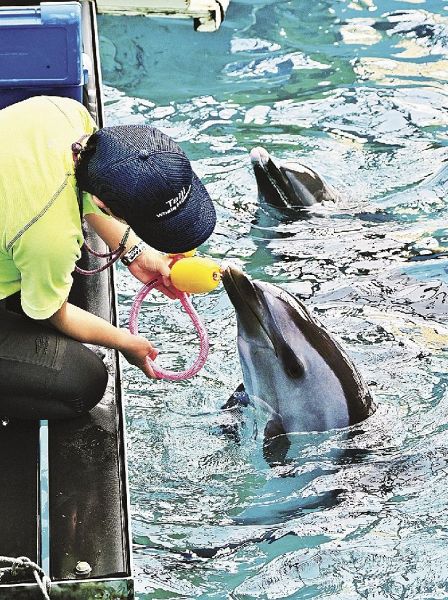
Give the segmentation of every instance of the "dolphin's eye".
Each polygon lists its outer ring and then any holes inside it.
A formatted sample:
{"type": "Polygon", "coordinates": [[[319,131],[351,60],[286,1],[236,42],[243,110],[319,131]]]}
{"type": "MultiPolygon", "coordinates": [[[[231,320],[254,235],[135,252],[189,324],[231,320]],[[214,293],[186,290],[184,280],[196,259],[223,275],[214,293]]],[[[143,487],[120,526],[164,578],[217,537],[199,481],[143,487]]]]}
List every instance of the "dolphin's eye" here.
{"type": "Polygon", "coordinates": [[[298,378],[303,376],[304,372],[304,368],[302,363],[296,359],[293,361],[289,362],[287,366],[286,371],[289,376],[293,378],[298,378]]]}
{"type": "Polygon", "coordinates": [[[289,346],[283,346],[281,356],[282,361],[285,372],[292,378],[296,379],[303,376],[305,371],[304,365],[289,346]]]}

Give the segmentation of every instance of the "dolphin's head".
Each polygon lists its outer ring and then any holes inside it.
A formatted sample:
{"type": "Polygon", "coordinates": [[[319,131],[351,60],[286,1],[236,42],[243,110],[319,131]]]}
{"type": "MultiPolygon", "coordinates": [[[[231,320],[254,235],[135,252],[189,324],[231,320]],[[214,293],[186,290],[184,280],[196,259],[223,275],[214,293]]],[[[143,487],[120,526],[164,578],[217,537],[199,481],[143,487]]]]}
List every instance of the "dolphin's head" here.
{"type": "Polygon", "coordinates": [[[248,395],[269,405],[274,417],[276,432],[320,431],[347,426],[365,419],[372,411],[370,394],[357,370],[339,345],[309,313],[301,302],[277,286],[264,282],[252,281],[236,268],[228,266],[223,275],[223,283],[237,314],[238,338],[238,347],[245,388],[248,395]]]}
{"type": "Polygon", "coordinates": [[[296,162],[287,162],[278,166],[267,151],[261,147],[251,149],[250,156],[255,176],[257,181],[259,197],[268,204],[277,208],[301,208],[310,206],[314,204],[329,200],[333,201],[337,199],[337,193],[322,177],[311,168],[296,162]]]}

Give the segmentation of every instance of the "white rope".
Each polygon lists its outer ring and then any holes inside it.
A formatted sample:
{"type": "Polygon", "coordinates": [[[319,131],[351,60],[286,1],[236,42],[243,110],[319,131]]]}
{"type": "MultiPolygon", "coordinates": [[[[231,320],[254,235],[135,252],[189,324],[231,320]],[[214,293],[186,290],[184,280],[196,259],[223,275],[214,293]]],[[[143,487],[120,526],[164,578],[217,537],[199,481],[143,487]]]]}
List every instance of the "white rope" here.
{"type": "Polygon", "coordinates": [[[4,556],[0,556],[0,564],[6,564],[7,566],[0,567],[0,582],[4,575],[10,575],[14,577],[21,574],[32,572],[38,586],[42,593],[43,598],[46,600],[50,600],[51,585],[51,581],[40,566],[33,562],[27,557],[22,556],[17,558],[8,557],[4,556]]]}

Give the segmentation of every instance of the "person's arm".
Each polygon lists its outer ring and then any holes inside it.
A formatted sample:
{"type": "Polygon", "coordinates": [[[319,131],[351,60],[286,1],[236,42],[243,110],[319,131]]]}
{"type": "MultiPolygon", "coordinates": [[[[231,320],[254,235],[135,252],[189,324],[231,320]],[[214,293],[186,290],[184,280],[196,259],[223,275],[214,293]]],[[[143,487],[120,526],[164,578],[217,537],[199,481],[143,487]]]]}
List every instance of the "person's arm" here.
{"type": "MultiPolygon", "coordinates": [[[[156,277],[161,275],[163,279],[163,285],[157,286],[159,290],[172,299],[176,297],[175,292],[170,281],[170,264],[172,259],[167,255],[161,253],[149,246],[127,267],[133,276],[143,283],[147,283],[156,277]]],[[[86,219],[89,224],[107,245],[112,249],[117,248],[128,226],[114,218],[107,217],[92,213],[86,215],[86,219]]],[[[123,254],[140,241],[131,229],[123,254]]]]}
{"type": "MultiPolygon", "coordinates": [[[[116,218],[96,213],[90,213],[85,215],[85,218],[88,223],[106,244],[113,250],[117,248],[128,226],[123,222],[118,221],[116,218]]],[[[128,250],[140,241],[133,231],[131,229],[126,244],[125,252],[128,250]]]]}
{"type": "Polygon", "coordinates": [[[155,376],[151,368],[146,362],[147,355],[153,359],[157,356],[157,351],[147,339],[141,336],[137,336],[124,329],[117,328],[105,320],[66,302],[65,302],[59,310],[48,319],[55,328],[70,337],[83,343],[99,345],[119,350],[125,357],[127,361],[138,367],[149,377],[155,376]]]}
{"type": "Polygon", "coordinates": [[[155,351],[151,343],[143,337],[131,335],[127,330],[119,329],[108,322],[68,303],[67,299],[73,282],[72,276],[73,266],[80,256],[79,238],[76,228],[71,229],[69,236],[65,228],[59,227],[49,211],[19,237],[13,247],[13,257],[15,266],[19,270],[21,279],[21,304],[26,316],[38,320],[48,320],[55,327],[67,335],[81,342],[102,345],[120,350],[128,361],[142,369],[148,376],[155,376],[145,363],[146,356],[153,358],[155,351]]]}

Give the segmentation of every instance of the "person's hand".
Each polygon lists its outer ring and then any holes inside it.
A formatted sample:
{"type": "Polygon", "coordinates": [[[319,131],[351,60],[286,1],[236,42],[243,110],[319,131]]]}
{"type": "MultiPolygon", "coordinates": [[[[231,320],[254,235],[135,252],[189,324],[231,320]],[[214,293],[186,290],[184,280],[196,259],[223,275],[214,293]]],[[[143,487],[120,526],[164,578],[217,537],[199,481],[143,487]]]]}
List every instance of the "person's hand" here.
{"type": "Polygon", "coordinates": [[[157,251],[148,246],[128,267],[129,271],[142,283],[146,283],[161,276],[163,282],[155,287],[169,298],[174,299],[177,297],[175,289],[170,280],[170,265],[172,258],[157,251]]]}
{"type": "Polygon", "coordinates": [[[136,366],[142,370],[147,377],[155,378],[156,376],[146,359],[149,357],[152,361],[158,356],[158,350],[154,348],[151,342],[145,338],[141,336],[131,334],[126,330],[120,330],[123,336],[123,341],[121,346],[119,349],[129,363],[136,366]]]}

